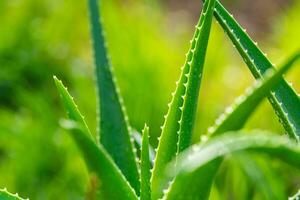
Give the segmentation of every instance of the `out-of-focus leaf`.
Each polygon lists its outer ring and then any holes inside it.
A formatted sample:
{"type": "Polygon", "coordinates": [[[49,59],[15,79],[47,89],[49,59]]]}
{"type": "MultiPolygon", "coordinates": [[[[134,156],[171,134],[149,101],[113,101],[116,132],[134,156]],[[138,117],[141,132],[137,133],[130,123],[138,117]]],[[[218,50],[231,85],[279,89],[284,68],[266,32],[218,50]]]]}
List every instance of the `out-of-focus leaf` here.
{"type": "Polygon", "coordinates": [[[293,197],[289,197],[289,200],[299,200],[300,198],[300,189],[297,193],[297,195],[296,193],[293,197]]]}

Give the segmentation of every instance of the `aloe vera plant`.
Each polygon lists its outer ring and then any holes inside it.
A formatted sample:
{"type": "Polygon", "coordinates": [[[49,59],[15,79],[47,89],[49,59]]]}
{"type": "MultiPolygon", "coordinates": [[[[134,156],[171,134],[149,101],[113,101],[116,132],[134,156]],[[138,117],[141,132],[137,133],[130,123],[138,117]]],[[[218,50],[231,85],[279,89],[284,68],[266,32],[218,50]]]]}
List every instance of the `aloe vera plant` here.
{"type": "Polygon", "coordinates": [[[162,128],[154,161],[150,159],[149,128],[145,126],[141,138],[133,135],[112,68],[105,45],[105,40],[101,23],[97,0],[88,0],[96,73],[98,97],[98,129],[94,137],[73,99],[61,81],[54,76],[54,80],[69,116],[69,120],[62,121],[62,125],[70,130],[72,137],[81,151],[89,170],[95,173],[101,181],[100,192],[100,198],[107,199],[149,200],[164,199],[208,199],[212,182],[225,155],[232,153],[245,150],[262,152],[276,157],[300,169],[300,148],[294,140],[257,130],[254,134],[240,130],[263,99],[268,96],[285,129],[293,139],[298,138],[300,123],[300,98],[293,89],[287,85],[282,77],[300,57],[300,52],[297,52],[292,56],[276,70],[244,31],[217,0],[205,0],[203,7],[189,50],[174,92],[162,128]],[[199,91],[213,16],[215,16],[229,36],[257,80],[253,85],[248,89],[218,118],[213,126],[209,128],[207,133],[203,133],[199,143],[192,145],[191,140],[196,113],[199,91]],[[133,143],[136,138],[140,138],[140,156],[138,157],[133,143]],[[151,171],[152,161],[154,166],[151,171]]]}

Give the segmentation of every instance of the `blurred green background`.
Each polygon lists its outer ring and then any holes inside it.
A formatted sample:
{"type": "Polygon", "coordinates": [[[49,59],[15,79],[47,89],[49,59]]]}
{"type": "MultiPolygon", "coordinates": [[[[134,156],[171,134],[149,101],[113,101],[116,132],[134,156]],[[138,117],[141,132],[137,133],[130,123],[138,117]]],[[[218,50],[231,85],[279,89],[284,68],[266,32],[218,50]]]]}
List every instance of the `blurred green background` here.
{"type": "MultiPolygon", "coordinates": [[[[51,76],[56,75],[66,84],[86,117],[91,130],[96,131],[96,105],[92,55],[89,34],[86,0],[0,0],[0,188],[6,187],[11,191],[32,199],[91,199],[91,181],[79,152],[68,135],[59,125],[59,120],[65,117],[65,114],[51,76]]],[[[194,0],[181,1],[177,0],[102,0],[102,13],[111,59],[124,100],[132,127],[140,131],[145,122],[150,126],[152,145],[156,146],[159,133],[167,107],[182,65],[202,5],[200,1],[194,0]]],[[[248,86],[254,81],[251,74],[221,28],[214,22],[211,34],[199,101],[199,107],[196,124],[194,142],[213,124],[215,118],[248,86]]],[[[234,159],[229,159],[224,163],[214,186],[211,199],[285,199],[300,187],[300,172],[282,163],[267,157],[250,156],[245,154],[234,159]]],[[[226,0],[225,4],[269,56],[274,63],[279,63],[291,53],[300,47],[300,11],[300,1],[272,0],[226,0]]],[[[249,121],[246,128],[268,129],[281,134],[285,134],[270,105],[265,101],[249,121]]],[[[286,78],[293,83],[296,90],[300,92],[299,67],[293,69],[286,78]]]]}

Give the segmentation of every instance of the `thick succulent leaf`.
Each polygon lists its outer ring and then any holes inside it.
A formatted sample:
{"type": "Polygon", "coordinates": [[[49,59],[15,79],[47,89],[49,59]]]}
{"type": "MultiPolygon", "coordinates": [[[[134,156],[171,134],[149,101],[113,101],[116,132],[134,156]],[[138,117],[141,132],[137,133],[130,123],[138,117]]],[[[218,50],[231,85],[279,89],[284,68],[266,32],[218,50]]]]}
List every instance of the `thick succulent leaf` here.
{"type": "MultiPolygon", "coordinates": [[[[274,68],[272,64],[268,59],[264,53],[260,50],[256,43],[252,41],[248,34],[246,32],[238,23],[233,17],[222,5],[218,0],[217,0],[214,14],[219,23],[228,35],[231,40],[245,61],[253,75],[257,79],[262,77],[267,69],[274,68]]],[[[277,87],[273,89],[271,93],[268,96],[269,100],[285,129],[290,136],[295,138],[299,141],[300,133],[300,102],[299,97],[290,85],[282,77],[277,87]]]]}
{"type": "Polygon", "coordinates": [[[111,65],[107,57],[102,27],[100,21],[98,6],[98,0],[88,0],[89,4],[90,17],[92,32],[92,37],[96,69],[99,106],[99,117],[100,141],[109,153],[137,193],[139,193],[139,177],[136,159],[133,145],[131,139],[127,116],[123,105],[123,101],[120,96],[111,65]]]}
{"type": "MultiPolygon", "coordinates": [[[[248,89],[245,94],[238,98],[235,104],[227,108],[225,114],[222,114],[216,121],[215,125],[209,129],[209,136],[202,137],[203,139],[208,137],[211,135],[217,135],[222,134],[229,131],[238,130],[243,127],[244,123],[245,123],[252,113],[269,91],[273,86],[274,88],[282,76],[287,70],[291,68],[292,64],[300,57],[298,53],[291,58],[275,73],[271,71],[266,72],[265,80],[257,81],[252,88],[248,89]]],[[[198,190],[201,191],[200,193],[195,191],[195,195],[199,195],[198,197],[204,200],[208,198],[212,182],[217,171],[222,161],[221,158],[213,161],[206,166],[200,169],[197,174],[193,174],[190,178],[193,179],[193,183],[199,182],[198,186],[198,190]]],[[[166,188],[167,182],[161,180],[161,188],[166,188]]],[[[182,189],[182,193],[190,193],[188,186],[186,191],[182,189]]]]}
{"type": "Polygon", "coordinates": [[[137,200],[138,198],[135,193],[134,189],[130,185],[130,184],[126,179],[113,160],[101,144],[97,145],[94,141],[90,139],[79,124],[71,120],[68,127],[71,131],[71,134],[78,147],[83,155],[90,172],[96,174],[101,182],[100,189],[100,196],[104,199],[109,199],[116,200],[121,198],[128,200],[137,200]]]}
{"type": "Polygon", "coordinates": [[[200,31],[199,35],[196,39],[197,42],[195,48],[191,50],[194,51],[194,56],[191,61],[189,76],[186,87],[186,93],[184,97],[184,101],[182,109],[182,113],[180,121],[180,125],[178,147],[178,152],[180,152],[189,146],[191,142],[193,128],[196,114],[200,85],[205,59],[206,51],[210,33],[211,26],[213,15],[213,11],[215,3],[215,0],[209,0],[208,3],[207,8],[202,15],[206,16],[203,21],[200,25],[200,31]]]}
{"type": "Polygon", "coordinates": [[[28,199],[24,199],[20,197],[19,197],[18,193],[14,194],[13,194],[9,192],[8,192],[6,188],[2,189],[0,189],[0,200],[30,200],[27,198],[28,199]]]}
{"type": "Polygon", "coordinates": [[[293,197],[289,197],[289,200],[299,200],[300,198],[300,189],[297,193],[297,195],[296,193],[293,197]]]}
{"type": "MultiPolygon", "coordinates": [[[[134,139],[134,142],[138,151],[138,154],[140,160],[140,153],[142,145],[142,137],[140,133],[135,130],[133,130],[132,133],[131,133],[134,139]]],[[[154,163],[152,162],[154,162],[155,154],[154,148],[149,144],[149,156],[151,167],[152,167],[154,163]]]]}
{"type": "Polygon", "coordinates": [[[146,124],[143,130],[142,137],[141,160],[141,186],[140,199],[143,200],[151,200],[150,177],[151,179],[150,167],[151,167],[149,155],[149,129],[147,125],[146,124]]]}
{"type": "Polygon", "coordinates": [[[160,137],[157,151],[151,180],[152,196],[155,199],[162,195],[161,190],[157,187],[159,184],[162,171],[165,167],[168,162],[172,160],[176,154],[178,149],[178,136],[180,125],[180,121],[185,98],[187,84],[189,84],[190,90],[192,87],[193,92],[197,92],[192,94],[191,95],[191,90],[189,94],[194,101],[197,96],[198,90],[200,82],[201,75],[209,34],[212,17],[212,13],[213,5],[215,0],[210,0],[205,3],[198,23],[196,29],[193,39],[191,41],[191,45],[187,55],[186,61],[182,69],[181,75],[179,80],[175,91],[172,95],[172,100],[169,106],[168,112],[165,117],[165,121],[162,127],[162,132],[160,137]],[[188,83],[188,80],[192,77],[193,80],[192,83],[188,83]]]}
{"type": "Polygon", "coordinates": [[[85,121],[83,116],[80,112],[77,106],[74,101],[73,97],[68,93],[67,89],[59,79],[55,76],[54,77],[54,81],[62,100],[67,112],[68,116],[70,119],[75,121],[81,125],[85,130],[83,131],[86,133],[90,136],[92,137],[92,135],[85,121]]]}
{"type": "Polygon", "coordinates": [[[220,116],[216,121],[214,126],[209,129],[209,134],[214,135],[221,134],[228,131],[237,130],[243,127],[243,126],[249,117],[262,100],[272,88],[276,87],[280,81],[282,77],[282,75],[292,67],[295,61],[297,61],[300,57],[300,53],[297,52],[285,63],[282,66],[275,74],[273,69],[268,70],[265,74],[264,80],[259,80],[255,82],[254,86],[247,89],[245,93],[241,96],[237,98],[236,102],[231,106],[226,109],[225,113],[220,116]]]}
{"type": "Polygon", "coordinates": [[[63,102],[65,106],[68,113],[70,119],[69,121],[65,121],[61,124],[66,128],[71,129],[72,136],[76,143],[79,148],[83,154],[86,162],[91,172],[96,173],[101,181],[101,195],[106,198],[113,199],[117,199],[121,196],[127,199],[137,199],[134,191],[121,172],[114,162],[105,150],[101,144],[97,143],[92,139],[88,128],[73,99],[61,82],[55,76],[54,79],[63,102]],[[115,189],[117,186],[118,190],[115,189]]]}
{"type": "Polygon", "coordinates": [[[260,132],[258,131],[249,133],[244,131],[239,133],[233,132],[217,137],[202,145],[195,145],[182,153],[178,156],[176,168],[171,164],[167,171],[171,178],[176,176],[176,177],[170,189],[166,194],[165,199],[174,199],[178,200],[183,199],[200,199],[202,200],[207,198],[202,196],[202,192],[206,193],[206,191],[199,190],[199,184],[206,184],[204,177],[202,180],[198,173],[204,169],[216,160],[220,160],[225,155],[244,150],[248,150],[265,153],[279,158],[285,162],[290,164],[300,169],[300,146],[293,141],[288,139],[286,136],[281,136],[275,135],[265,132],[260,132]],[[199,178],[196,181],[195,178],[199,178]]]}

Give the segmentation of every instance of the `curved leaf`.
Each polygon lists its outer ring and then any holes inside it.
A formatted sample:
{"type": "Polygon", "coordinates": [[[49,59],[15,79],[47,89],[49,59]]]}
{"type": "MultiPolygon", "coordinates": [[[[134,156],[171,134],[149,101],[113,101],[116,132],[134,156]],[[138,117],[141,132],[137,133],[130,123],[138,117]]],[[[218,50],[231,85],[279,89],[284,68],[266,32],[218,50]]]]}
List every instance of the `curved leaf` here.
{"type": "MultiPolygon", "coordinates": [[[[255,78],[257,79],[262,77],[266,70],[274,68],[272,63],[268,60],[265,54],[261,51],[257,45],[257,43],[253,42],[249,36],[246,32],[238,23],[233,17],[222,5],[218,0],[217,0],[214,14],[219,23],[228,35],[231,40],[234,44],[255,78]]],[[[290,85],[282,78],[281,78],[278,85],[268,96],[270,102],[284,127],[288,134],[299,141],[300,133],[300,102],[299,97],[290,85]]]]}
{"type": "Polygon", "coordinates": [[[112,157],[116,163],[137,193],[139,193],[139,175],[133,146],[130,135],[130,128],[128,124],[128,118],[125,111],[125,107],[123,105],[123,101],[120,95],[113,73],[111,65],[107,57],[107,54],[105,46],[105,40],[103,36],[103,30],[100,21],[98,6],[98,0],[88,0],[89,4],[90,19],[92,32],[91,31],[92,37],[96,70],[97,84],[99,104],[99,119],[100,141],[112,157]]]}
{"type": "Polygon", "coordinates": [[[274,135],[264,132],[257,132],[249,134],[243,130],[241,133],[231,132],[219,137],[214,138],[205,144],[192,146],[192,147],[180,154],[177,160],[177,166],[175,170],[172,166],[168,170],[171,177],[176,177],[170,189],[166,195],[166,199],[174,199],[178,200],[183,199],[205,199],[201,197],[201,192],[198,183],[206,184],[199,176],[199,172],[204,172],[201,170],[208,166],[215,161],[220,159],[225,155],[244,150],[251,150],[269,154],[270,155],[275,156],[288,163],[300,169],[300,146],[286,137],[274,135]],[[198,179],[194,180],[196,176],[198,179]],[[190,191],[188,192],[181,192],[183,191],[190,191]]]}
{"type": "Polygon", "coordinates": [[[0,189],[0,199],[3,200],[29,200],[29,198],[25,199],[24,199],[20,197],[19,197],[18,193],[14,194],[13,194],[9,192],[8,192],[6,188],[2,189],[0,189]]]}
{"type": "Polygon", "coordinates": [[[256,82],[252,88],[247,89],[245,94],[239,97],[234,104],[226,109],[225,113],[220,116],[216,121],[214,126],[209,129],[209,134],[213,135],[220,134],[228,131],[237,130],[243,127],[244,124],[255,109],[271,89],[277,86],[281,79],[283,74],[290,69],[293,65],[300,57],[300,53],[297,52],[283,64],[281,68],[277,72],[273,73],[272,70],[265,73],[264,80],[260,80],[256,81],[256,82]]]}
{"type": "MultiPolygon", "coordinates": [[[[162,127],[162,132],[160,137],[152,174],[151,181],[152,196],[155,200],[162,195],[161,188],[158,188],[162,171],[168,162],[172,160],[177,153],[178,149],[178,136],[181,123],[181,115],[184,109],[188,110],[187,106],[192,105],[195,110],[196,104],[195,100],[197,99],[202,70],[205,56],[211,24],[214,0],[210,0],[205,3],[193,38],[191,41],[190,49],[187,55],[186,61],[182,69],[181,75],[175,91],[172,95],[172,100],[169,105],[169,109],[165,119],[164,125],[162,127]],[[188,96],[191,100],[184,108],[184,102],[187,98],[186,95],[187,86],[190,91],[187,92],[188,96]]],[[[194,118],[195,111],[187,114],[194,118]]]]}
{"type": "MultiPolygon", "coordinates": [[[[242,128],[244,124],[258,105],[273,86],[274,88],[277,84],[284,72],[291,68],[292,64],[300,57],[299,53],[290,58],[275,74],[270,71],[266,75],[265,79],[261,81],[257,81],[252,88],[248,89],[245,94],[238,98],[235,104],[226,109],[226,112],[219,117],[216,121],[215,125],[209,129],[209,135],[202,138],[208,138],[206,137],[222,134],[229,131],[238,130],[242,128]]],[[[197,180],[202,181],[198,184],[198,191],[202,191],[193,194],[203,200],[208,198],[212,182],[217,171],[222,161],[221,157],[220,159],[215,160],[208,165],[200,169],[197,174],[193,174],[190,178],[193,178],[194,182],[197,180]]],[[[190,191],[187,186],[186,190],[183,189],[181,190],[183,194],[190,195],[190,191]]],[[[161,187],[165,187],[166,183],[165,181],[161,181],[161,187]]]]}
{"type": "Polygon", "coordinates": [[[78,147],[83,155],[90,172],[97,174],[101,182],[100,189],[100,194],[103,199],[108,199],[117,200],[121,197],[125,200],[138,200],[134,190],[119,169],[112,159],[101,144],[98,145],[93,141],[85,134],[83,129],[74,121],[73,126],[68,127],[71,129],[71,134],[78,147]]]}
{"type": "Polygon", "coordinates": [[[141,158],[141,190],[140,195],[141,193],[140,199],[143,200],[151,200],[150,177],[151,179],[150,167],[149,148],[149,128],[146,124],[143,130],[142,139],[141,158]]]}
{"type": "Polygon", "coordinates": [[[80,112],[72,96],[68,93],[67,89],[59,79],[55,76],[53,77],[54,81],[62,100],[67,112],[68,116],[70,119],[75,121],[81,125],[84,129],[84,132],[90,136],[92,137],[92,135],[84,119],[84,117],[80,112]]]}
{"type": "Polygon", "coordinates": [[[61,82],[55,76],[54,78],[55,82],[63,102],[69,115],[70,121],[64,121],[63,126],[66,128],[71,129],[72,136],[76,143],[79,148],[84,155],[85,161],[91,172],[95,172],[101,181],[101,196],[110,199],[118,199],[121,195],[124,199],[133,200],[137,199],[134,191],[112,159],[107,153],[101,144],[96,144],[91,137],[89,130],[73,99],[61,82]],[[117,186],[118,190],[115,189],[117,186]]]}

